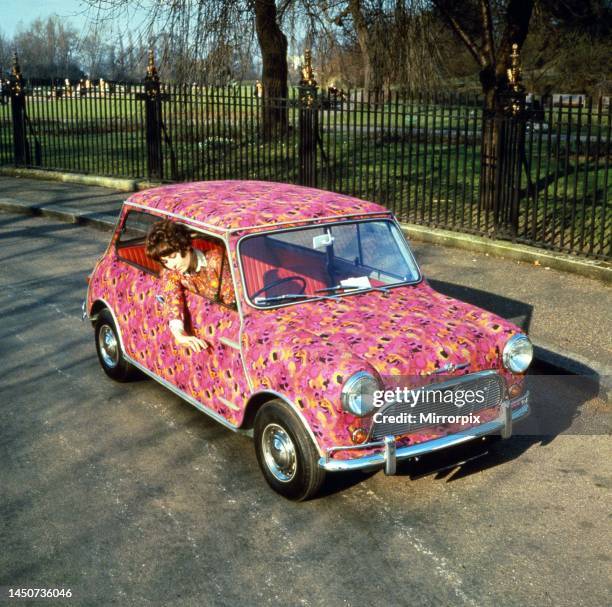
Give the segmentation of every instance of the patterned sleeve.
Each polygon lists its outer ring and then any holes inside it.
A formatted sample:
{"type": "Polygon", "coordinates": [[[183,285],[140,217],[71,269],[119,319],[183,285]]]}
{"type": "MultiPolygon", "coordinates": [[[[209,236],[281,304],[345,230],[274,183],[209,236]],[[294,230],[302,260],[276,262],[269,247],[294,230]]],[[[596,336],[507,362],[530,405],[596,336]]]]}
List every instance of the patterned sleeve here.
{"type": "Polygon", "coordinates": [[[209,272],[209,284],[211,291],[210,295],[211,299],[216,299],[219,292],[219,298],[226,305],[234,304],[235,300],[232,278],[228,259],[224,257],[224,253],[216,251],[211,251],[206,256],[209,272]],[[219,279],[221,272],[221,266],[223,266],[223,270],[221,278],[221,290],[219,291],[219,279]]]}
{"type": "Polygon", "coordinates": [[[179,273],[175,271],[165,270],[162,273],[162,284],[161,293],[164,298],[164,303],[163,312],[165,317],[170,321],[177,320],[184,321],[184,311],[185,303],[184,292],[179,273]]]}
{"type": "Polygon", "coordinates": [[[231,261],[226,255],[223,264],[223,271],[221,281],[221,290],[220,297],[221,301],[227,305],[233,305],[235,302],[235,295],[230,265],[231,261]]]}

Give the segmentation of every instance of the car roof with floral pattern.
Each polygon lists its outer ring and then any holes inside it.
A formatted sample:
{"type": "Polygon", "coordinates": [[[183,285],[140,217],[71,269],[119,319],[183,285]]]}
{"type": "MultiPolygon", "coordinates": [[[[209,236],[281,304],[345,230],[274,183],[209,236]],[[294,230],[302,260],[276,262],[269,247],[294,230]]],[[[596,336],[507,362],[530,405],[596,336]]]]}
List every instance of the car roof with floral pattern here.
{"type": "Polygon", "coordinates": [[[346,195],[295,185],[261,181],[220,180],[168,185],[150,189],[133,194],[127,201],[130,205],[135,205],[194,222],[208,228],[221,231],[241,231],[250,228],[259,228],[273,225],[298,223],[310,220],[334,219],[352,216],[390,214],[389,209],[377,204],[346,195]]]}

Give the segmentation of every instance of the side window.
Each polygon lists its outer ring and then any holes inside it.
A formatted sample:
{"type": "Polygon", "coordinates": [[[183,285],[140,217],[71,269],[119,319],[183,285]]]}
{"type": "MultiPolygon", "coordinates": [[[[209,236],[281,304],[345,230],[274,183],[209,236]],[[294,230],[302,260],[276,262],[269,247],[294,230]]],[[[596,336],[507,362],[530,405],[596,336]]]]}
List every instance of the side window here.
{"type": "Polygon", "coordinates": [[[160,220],[160,217],[137,211],[129,211],[125,219],[116,243],[116,252],[118,258],[145,271],[156,274],[159,274],[161,267],[159,263],[151,259],[146,255],[145,248],[145,241],[148,231],[152,225],[160,220]]]}
{"type": "Polygon", "coordinates": [[[156,216],[140,211],[129,211],[121,229],[118,241],[118,247],[134,244],[139,242],[143,243],[148,231],[153,224],[160,221],[161,217],[156,216]]]}

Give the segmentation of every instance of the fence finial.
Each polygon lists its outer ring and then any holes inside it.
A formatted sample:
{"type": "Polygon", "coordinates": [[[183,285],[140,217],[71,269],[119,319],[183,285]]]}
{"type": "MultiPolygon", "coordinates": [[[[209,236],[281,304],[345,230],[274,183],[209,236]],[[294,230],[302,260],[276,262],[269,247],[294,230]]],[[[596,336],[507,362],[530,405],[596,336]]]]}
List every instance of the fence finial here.
{"type": "Polygon", "coordinates": [[[149,48],[148,54],[148,58],[147,73],[146,77],[150,80],[159,80],[159,76],[155,63],[154,50],[149,48]]]}
{"type": "Polygon", "coordinates": [[[16,50],[13,54],[13,64],[12,68],[11,73],[15,78],[17,78],[21,77],[21,72],[17,54],[16,50]]]}
{"type": "Polygon", "coordinates": [[[13,96],[16,97],[20,96],[24,91],[24,82],[19,63],[18,58],[16,50],[13,54],[13,64],[9,81],[10,82],[9,87],[13,96]]]}
{"type": "Polygon", "coordinates": [[[512,115],[516,116],[522,113],[525,107],[525,89],[522,83],[519,48],[517,43],[512,43],[512,52],[510,56],[511,62],[511,67],[507,69],[508,87],[510,100],[509,109],[512,115]]]}
{"type": "Polygon", "coordinates": [[[304,63],[301,68],[301,72],[302,76],[299,83],[300,89],[300,97],[302,101],[306,106],[310,107],[313,105],[315,97],[317,93],[317,84],[312,66],[312,58],[310,49],[306,49],[304,53],[304,63]]]}
{"type": "Polygon", "coordinates": [[[302,77],[300,81],[300,86],[305,86],[316,87],[317,83],[314,76],[314,72],[312,66],[312,58],[310,49],[306,49],[304,53],[304,63],[301,68],[302,77]]]}
{"type": "Polygon", "coordinates": [[[521,74],[520,57],[517,43],[512,43],[511,63],[511,67],[507,71],[507,75],[510,88],[515,92],[520,92],[521,88],[521,74]]]}

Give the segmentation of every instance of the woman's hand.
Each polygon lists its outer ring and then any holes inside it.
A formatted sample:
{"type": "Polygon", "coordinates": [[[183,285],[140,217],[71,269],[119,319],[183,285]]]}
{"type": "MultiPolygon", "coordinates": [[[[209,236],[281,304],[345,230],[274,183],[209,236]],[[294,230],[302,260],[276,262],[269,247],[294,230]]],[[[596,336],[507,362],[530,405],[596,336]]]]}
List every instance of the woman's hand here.
{"type": "Polygon", "coordinates": [[[195,336],[186,334],[185,332],[174,332],[174,336],[178,344],[182,346],[188,347],[191,351],[196,352],[201,352],[212,346],[209,343],[195,336]]]}

